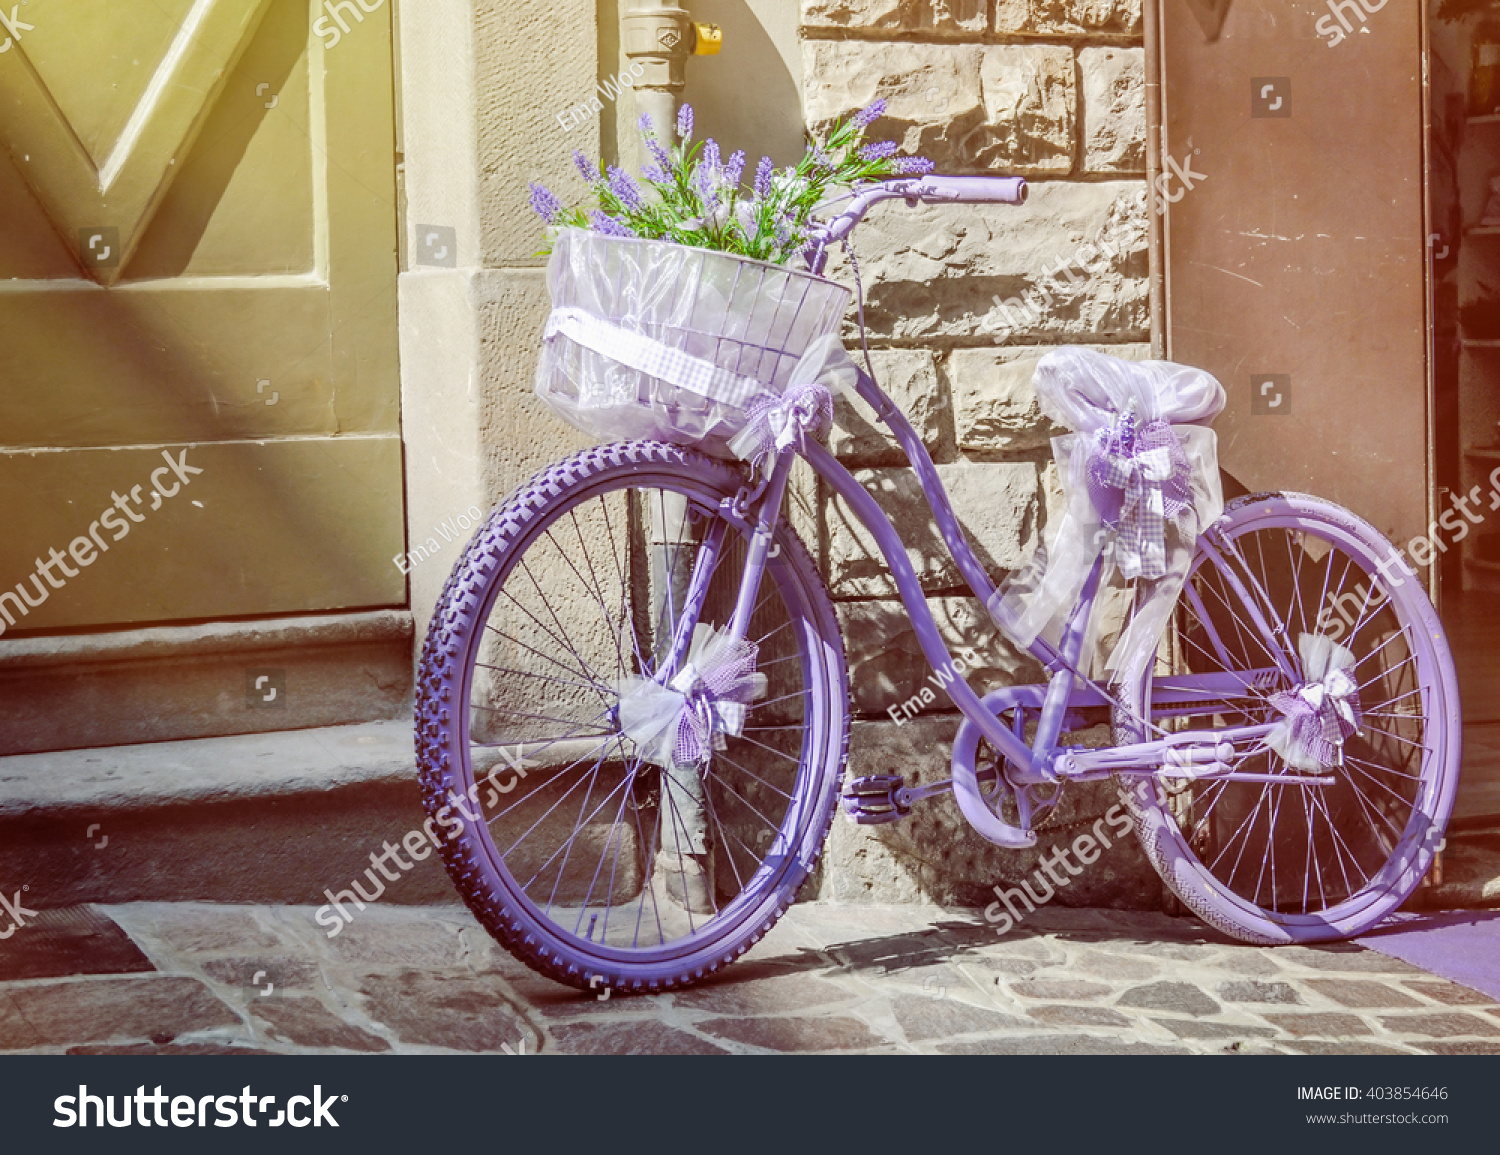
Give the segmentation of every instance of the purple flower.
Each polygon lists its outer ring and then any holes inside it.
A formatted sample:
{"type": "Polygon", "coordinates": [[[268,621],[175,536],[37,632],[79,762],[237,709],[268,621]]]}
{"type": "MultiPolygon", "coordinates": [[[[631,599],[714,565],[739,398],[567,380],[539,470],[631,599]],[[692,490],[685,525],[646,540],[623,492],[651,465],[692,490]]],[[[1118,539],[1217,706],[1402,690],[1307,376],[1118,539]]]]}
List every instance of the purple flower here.
{"type": "Polygon", "coordinates": [[[671,179],[669,174],[656,164],[647,164],[642,169],[642,177],[648,181],[664,184],[671,184],[671,179]]]}
{"type": "Polygon", "coordinates": [[[932,172],[935,166],[931,160],[923,157],[899,157],[893,163],[893,171],[899,174],[908,175],[922,175],[932,172]]]}
{"type": "Polygon", "coordinates": [[[872,123],[884,114],[887,108],[887,103],[884,98],[880,98],[854,116],[852,123],[857,127],[863,129],[872,123]]]}
{"type": "Polygon", "coordinates": [[[670,182],[669,174],[672,168],[672,162],[670,154],[655,136],[649,136],[647,140],[647,147],[654,163],[654,168],[661,172],[661,176],[648,176],[647,179],[658,180],[665,184],[670,182]]]}
{"type": "Polygon", "coordinates": [[[677,119],[677,133],[679,138],[684,141],[692,137],[694,119],[691,106],[685,103],[680,107],[677,119]]]}
{"type": "Polygon", "coordinates": [[[610,191],[627,211],[640,211],[645,205],[640,189],[629,174],[616,166],[608,166],[608,184],[610,191]]]}
{"type": "Polygon", "coordinates": [[[890,141],[883,141],[869,144],[860,149],[859,156],[865,161],[876,161],[892,157],[897,151],[897,143],[890,141]]]}
{"type": "Polygon", "coordinates": [[[649,114],[642,113],[638,121],[638,126],[642,135],[647,138],[654,138],[656,134],[654,125],[649,114]]]}
{"type": "Polygon", "coordinates": [[[754,186],[754,193],[757,198],[764,199],[770,195],[772,175],[774,168],[772,160],[769,156],[763,156],[757,167],[754,186]]]}
{"type": "Polygon", "coordinates": [[[575,151],[573,157],[575,165],[585,181],[592,185],[601,178],[598,170],[582,151],[575,151]]]}
{"type": "Polygon", "coordinates": [[[820,146],[814,145],[813,150],[813,158],[815,168],[833,170],[835,167],[834,161],[820,146]]]}
{"type": "Polygon", "coordinates": [[[530,206],[550,225],[563,207],[557,196],[539,182],[533,181],[530,185],[530,206]]]}
{"type": "Polygon", "coordinates": [[[710,137],[705,143],[698,169],[698,186],[706,204],[718,204],[718,188],[722,175],[722,169],[720,149],[716,141],[710,137]]]}
{"type": "Polygon", "coordinates": [[[746,154],[742,149],[732,154],[725,166],[724,173],[724,183],[732,189],[737,189],[740,184],[745,166],[746,154]]]}
{"type": "Polygon", "coordinates": [[[589,221],[594,231],[607,236],[622,237],[633,237],[637,234],[627,226],[598,209],[594,209],[589,212],[589,221]]]}

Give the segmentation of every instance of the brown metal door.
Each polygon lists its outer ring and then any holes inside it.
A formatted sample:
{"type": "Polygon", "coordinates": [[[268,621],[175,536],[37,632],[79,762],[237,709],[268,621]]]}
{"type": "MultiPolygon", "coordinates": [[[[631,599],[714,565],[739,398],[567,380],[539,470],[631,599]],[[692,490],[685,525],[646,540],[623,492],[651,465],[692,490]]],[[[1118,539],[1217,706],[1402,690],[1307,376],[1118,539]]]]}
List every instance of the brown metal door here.
{"type": "Polygon", "coordinates": [[[1168,357],[1213,371],[1228,389],[1229,405],[1216,425],[1224,469],[1248,490],[1297,489],[1325,496],[1358,512],[1399,544],[1423,532],[1428,520],[1429,403],[1424,166],[1423,16],[1416,0],[1345,0],[1336,10],[1329,0],[1158,0],[1162,99],[1162,174],[1157,182],[1163,222],[1168,357]]]}

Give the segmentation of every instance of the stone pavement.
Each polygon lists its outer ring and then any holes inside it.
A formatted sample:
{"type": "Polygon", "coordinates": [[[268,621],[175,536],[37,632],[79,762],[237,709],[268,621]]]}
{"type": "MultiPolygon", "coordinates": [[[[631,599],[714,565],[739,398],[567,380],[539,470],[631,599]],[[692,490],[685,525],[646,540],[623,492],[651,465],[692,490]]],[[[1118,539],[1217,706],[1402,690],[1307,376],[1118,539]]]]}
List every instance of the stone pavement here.
{"type": "Polygon", "coordinates": [[[1043,909],[1000,940],[974,913],[933,907],[812,904],[798,905],[746,958],[709,984],[667,996],[601,999],[561,987],[515,963],[459,906],[371,906],[332,941],[312,922],[312,908],[137,904],[46,913],[0,946],[0,1051],[42,1053],[502,1053],[694,1053],[834,1052],[996,1054],[1087,1053],[1500,1053],[1500,1009],[1489,998],[1357,945],[1269,949],[1229,943],[1195,922],[1149,913],[1043,909]]]}

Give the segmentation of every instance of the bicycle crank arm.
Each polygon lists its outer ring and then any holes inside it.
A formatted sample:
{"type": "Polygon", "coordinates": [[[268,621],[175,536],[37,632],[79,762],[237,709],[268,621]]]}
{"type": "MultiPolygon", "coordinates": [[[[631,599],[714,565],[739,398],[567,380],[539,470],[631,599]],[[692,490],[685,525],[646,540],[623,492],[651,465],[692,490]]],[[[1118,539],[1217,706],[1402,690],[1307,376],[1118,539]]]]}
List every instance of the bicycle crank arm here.
{"type": "Polygon", "coordinates": [[[899,775],[871,775],[852,779],[846,785],[841,796],[845,811],[856,823],[864,825],[884,824],[897,821],[907,816],[915,803],[946,793],[952,788],[952,779],[926,784],[908,787],[899,775]]]}

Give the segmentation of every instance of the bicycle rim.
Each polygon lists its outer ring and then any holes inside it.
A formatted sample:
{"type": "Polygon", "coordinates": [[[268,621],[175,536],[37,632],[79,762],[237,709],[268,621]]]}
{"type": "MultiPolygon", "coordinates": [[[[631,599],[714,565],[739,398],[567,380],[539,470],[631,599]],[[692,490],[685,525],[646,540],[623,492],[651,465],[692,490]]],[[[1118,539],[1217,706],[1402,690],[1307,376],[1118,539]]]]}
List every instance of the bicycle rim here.
{"type": "MultiPolygon", "coordinates": [[[[1456,683],[1436,616],[1413,575],[1387,567],[1393,578],[1381,578],[1378,567],[1393,551],[1373,529],[1337,506],[1297,495],[1271,495],[1235,503],[1198,550],[1175,615],[1174,628],[1158,672],[1252,674],[1251,692],[1209,710],[1155,719],[1167,728],[1207,729],[1273,723],[1283,717],[1269,699],[1306,683],[1298,645],[1302,635],[1323,635],[1352,651],[1361,715],[1360,731],[1345,742],[1342,762],[1316,774],[1330,785],[1301,784],[1306,775],[1268,747],[1240,761],[1237,770],[1281,779],[1266,783],[1183,779],[1134,784],[1126,791],[1141,822],[1147,853],[1184,902],[1223,930],[1265,941],[1310,941],[1359,933],[1402,902],[1421,881],[1451,810],[1458,760],[1456,683]]],[[[1150,694],[1150,674],[1136,701],[1150,694]]]]}
{"type": "Polygon", "coordinates": [[[678,635],[684,595],[715,523],[726,533],[698,620],[721,627],[728,624],[748,538],[718,516],[725,491],[717,465],[702,476],[612,472],[557,494],[500,548],[465,639],[460,686],[464,708],[456,733],[461,781],[472,793],[465,860],[486,876],[480,903],[496,902],[510,920],[510,938],[538,937],[554,978],[602,973],[613,983],[677,978],[684,960],[702,960],[744,948],[791,899],[820,847],[831,814],[839,760],[831,755],[843,715],[829,690],[842,671],[816,606],[816,574],[796,537],[783,527],[748,630],[767,689],[747,707],[739,735],[722,735],[704,767],[671,771],[648,763],[620,727],[617,703],[630,678],[651,678],[678,635]]]}

